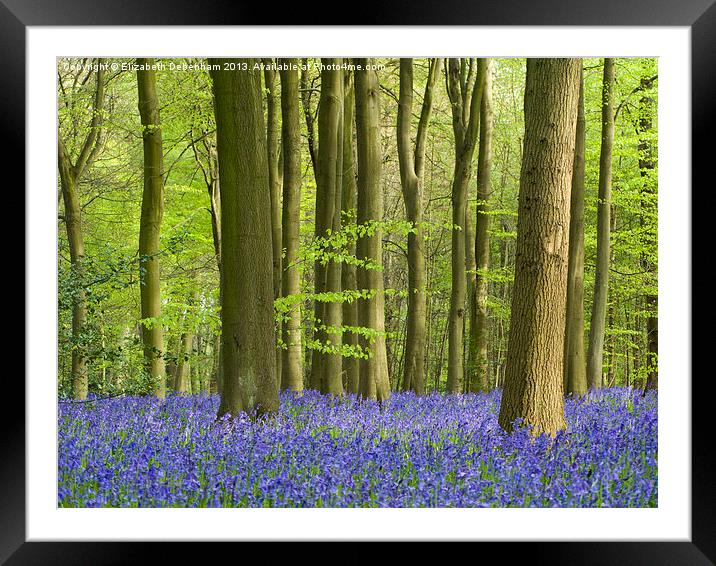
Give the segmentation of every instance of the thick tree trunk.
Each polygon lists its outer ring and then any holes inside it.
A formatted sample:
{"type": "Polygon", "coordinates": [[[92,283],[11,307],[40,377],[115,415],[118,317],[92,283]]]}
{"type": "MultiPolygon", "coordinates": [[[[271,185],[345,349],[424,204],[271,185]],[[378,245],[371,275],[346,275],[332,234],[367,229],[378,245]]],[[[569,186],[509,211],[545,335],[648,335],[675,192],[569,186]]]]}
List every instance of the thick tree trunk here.
{"type": "MultiPolygon", "coordinates": [[[[343,172],[341,163],[339,168],[339,156],[342,162],[342,145],[338,145],[342,137],[342,99],[343,73],[339,70],[331,70],[332,65],[340,64],[340,59],[321,59],[325,67],[321,72],[321,92],[319,104],[318,122],[319,148],[317,159],[315,239],[322,243],[321,250],[329,255],[334,249],[324,241],[334,232],[334,225],[340,226],[340,203],[337,207],[339,171],[343,172]]],[[[335,332],[335,327],[341,324],[341,303],[328,302],[315,299],[314,311],[316,326],[315,339],[320,342],[312,354],[311,387],[324,392],[342,393],[341,367],[340,350],[340,331],[335,332]]],[[[315,260],[315,295],[340,291],[340,263],[320,257],[315,260]]]]}
{"type": "MultiPolygon", "coordinates": [[[[273,262],[273,277],[274,299],[278,298],[281,294],[282,258],[282,238],[281,177],[279,167],[280,119],[279,121],[280,99],[277,90],[275,64],[272,58],[263,59],[267,107],[267,149],[269,184],[270,189],[273,262]]],[[[282,354],[281,349],[276,349],[277,382],[281,383],[281,364],[282,354]]]]}
{"type": "MultiPolygon", "coordinates": [[[[284,297],[297,297],[300,293],[301,274],[298,266],[300,238],[300,207],[302,174],[301,167],[301,141],[299,109],[298,73],[289,69],[282,69],[280,73],[281,89],[283,164],[283,192],[282,231],[283,247],[286,251],[282,287],[284,297]]],[[[287,314],[283,327],[283,339],[281,387],[293,391],[303,391],[301,323],[301,303],[297,301],[287,314]]],[[[286,59],[287,64],[298,64],[298,59],[286,59]]]]}
{"type": "Polygon", "coordinates": [[[163,164],[162,141],[156,86],[155,72],[149,68],[153,63],[153,59],[138,59],[137,63],[146,68],[137,71],[139,109],[142,127],[144,155],[144,185],[139,240],[140,271],[142,284],[140,288],[141,298],[142,336],[143,340],[145,365],[156,396],[161,398],[165,396],[165,370],[163,334],[161,319],[160,274],[159,256],[160,246],[160,231],[164,205],[163,198],[163,164]]]}
{"type": "Polygon", "coordinates": [[[484,60],[479,61],[474,85],[470,90],[469,81],[461,81],[461,65],[458,59],[449,59],[447,83],[452,112],[455,144],[455,158],[452,188],[452,215],[451,278],[452,284],[450,306],[448,340],[448,372],[447,393],[459,393],[463,391],[464,368],[464,325],[467,285],[465,270],[466,257],[464,236],[467,194],[467,186],[470,180],[472,159],[479,129],[480,104],[484,85],[484,60]]]}
{"type": "MultiPolygon", "coordinates": [[[[355,98],[358,168],[357,193],[357,224],[367,229],[357,242],[357,257],[378,266],[382,265],[382,230],[379,224],[383,219],[382,164],[382,154],[380,130],[380,88],[376,72],[365,67],[373,61],[366,59],[354,59],[357,66],[355,73],[355,98]]],[[[372,292],[371,298],[359,300],[358,312],[360,325],[373,331],[376,335],[371,340],[361,336],[361,346],[370,352],[368,359],[361,359],[360,370],[360,393],[362,397],[381,401],[390,397],[390,390],[385,335],[384,298],[383,274],[381,270],[362,267],[358,271],[358,289],[372,292]]]]}
{"type": "Polygon", "coordinates": [[[276,346],[274,318],[271,216],[267,155],[263,115],[260,71],[252,70],[256,61],[252,59],[212,59],[210,63],[220,65],[222,69],[212,71],[222,209],[221,230],[223,273],[222,338],[223,372],[223,387],[218,416],[228,413],[235,416],[242,411],[264,413],[277,412],[279,405],[274,353],[276,346]],[[236,64],[237,71],[223,70],[226,62],[236,64]]]}
{"type": "Polygon", "coordinates": [[[470,311],[470,336],[468,362],[468,373],[471,377],[470,382],[470,392],[489,391],[488,356],[487,346],[488,338],[488,313],[487,309],[488,281],[486,273],[489,267],[490,245],[489,232],[490,220],[488,199],[491,193],[491,185],[490,178],[492,166],[491,146],[492,140],[492,105],[491,82],[491,61],[487,59],[485,69],[485,85],[481,101],[480,140],[478,155],[476,223],[476,230],[474,243],[476,276],[470,311]]]}
{"type": "Polygon", "coordinates": [[[570,188],[573,164],[581,59],[528,59],[525,92],[525,130],[524,151],[520,180],[514,290],[512,299],[510,332],[506,366],[505,385],[500,408],[499,423],[503,429],[510,431],[516,418],[521,418],[534,434],[544,433],[552,435],[565,428],[563,389],[563,366],[570,203],[570,188]]]}
{"type": "Polygon", "coordinates": [[[614,59],[605,58],[604,65],[602,100],[602,132],[600,157],[597,235],[597,254],[593,306],[592,311],[587,362],[587,379],[590,388],[601,388],[602,382],[604,344],[608,297],[610,246],[611,184],[612,170],[612,150],[614,135],[614,86],[615,82],[614,59]]]}
{"type": "Polygon", "coordinates": [[[583,73],[580,68],[580,88],[576,130],[575,150],[571,191],[567,297],[567,307],[565,335],[565,356],[564,373],[565,391],[566,395],[581,396],[587,392],[586,361],[584,346],[584,195],[585,163],[585,125],[583,73]]]}
{"type": "Polygon", "coordinates": [[[421,395],[425,393],[426,322],[427,300],[426,290],[427,276],[425,254],[425,240],[423,224],[423,179],[425,152],[425,144],[432,108],[434,87],[440,74],[441,59],[432,59],[429,63],[430,67],[426,84],[414,151],[411,142],[411,128],[413,97],[413,59],[400,59],[400,88],[397,124],[397,140],[402,190],[407,218],[414,230],[408,236],[407,250],[408,262],[408,290],[407,329],[404,359],[403,390],[412,390],[421,395]]]}
{"type": "MultiPolygon", "coordinates": [[[[356,202],[357,194],[354,149],[354,92],[350,74],[346,73],[344,79],[343,148],[343,164],[341,202],[341,210],[345,220],[350,219],[351,223],[355,226],[356,216],[356,202]]],[[[359,390],[360,376],[360,359],[354,356],[343,357],[342,366],[346,390],[350,393],[357,394],[359,390]]],[[[350,328],[358,327],[358,304],[356,300],[344,302],[342,308],[343,326],[350,328]]],[[[350,263],[342,265],[341,276],[341,287],[344,291],[357,289],[356,266],[350,263]]],[[[351,351],[356,352],[359,344],[357,333],[347,330],[343,337],[343,342],[351,351]]],[[[356,249],[354,240],[349,237],[346,249],[347,254],[355,257],[356,249]]]]}

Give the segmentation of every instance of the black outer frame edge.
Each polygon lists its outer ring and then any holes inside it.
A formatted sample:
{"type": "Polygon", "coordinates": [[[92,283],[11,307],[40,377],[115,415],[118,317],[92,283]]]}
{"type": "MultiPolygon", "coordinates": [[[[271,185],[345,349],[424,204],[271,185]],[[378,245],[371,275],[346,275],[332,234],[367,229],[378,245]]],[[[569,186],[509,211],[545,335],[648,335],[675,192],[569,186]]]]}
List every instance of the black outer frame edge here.
{"type": "MultiPolygon", "coordinates": [[[[711,0],[683,0],[679,2],[639,0],[563,3],[559,0],[540,0],[522,4],[491,1],[479,6],[462,0],[442,0],[440,12],[426,0],[410,3],[403,0],[361,12],[352,21],[358,25],[382,24],[393,25],[653,25],[692,26],[692,185],[713,189],[713,176],[707,167],[713,159],[714,105],[716,101],[716,80],[713,73],[716,51],[716,4],[711,0]]],[[[150,6],[140,0],[130,0],[101,3],[84,0],[66,0],[60,4],[47,0],[0,0],[0,47],[4,64],[0,74],[1,126],[5,138],[5,163],[25,163],[25,27],[29,25],[206,25],[214,23],[227,25],[294,24],[283,12],[267,23],[264,12],[250,5],[222,0],[203,3],[197,14],[192,0],[156,1],[150,6]]],[[[708,390],[709,380],[692,380],[692,447],[703,447],[692,451],[692,542],[512,542],[508,553],[514,561],[523,556],[533,563],[611,565],[698,565],[716,564],[716,490],[708,446],[713,444],[712,400],[708,390]]],[[[191,559],[206,561],[215,549],[226,553],[227,547],[193,543],[172,547],[152,542],[25,542],[25,403],[16,414],[3,410],[3,457],[0,462],[0,564],[121,564],[167,559],[175,548],[182,564],[191,559]]],[[[4,385],[11,398],[25,400],[24,381],[6,379],[4,385]]],[[[361,556],[365,542],[348,542],[356,552],[341,550],[342,557],[361,556]]],[[[295,554],[294,547],[275,542],[273,552],[283,549],[295,554]]],[[[24,167],[14,186],[24,186],[24,167]]],[[[693,340],[706,340],[693,326],[693,340]]],[[[709,225],[693,218],[692,227],[709,225]]],[[[704,213],[710,207],[702,206],[691,211],[704,213]]],[[[501,546],[497,550],[504,552],[504,543],[482,543],[501,546]]],[[[322,24],[313,17],[308,25],[322,24]]],[[[692,246],[705,240],[692,238],[692,246]]]]}

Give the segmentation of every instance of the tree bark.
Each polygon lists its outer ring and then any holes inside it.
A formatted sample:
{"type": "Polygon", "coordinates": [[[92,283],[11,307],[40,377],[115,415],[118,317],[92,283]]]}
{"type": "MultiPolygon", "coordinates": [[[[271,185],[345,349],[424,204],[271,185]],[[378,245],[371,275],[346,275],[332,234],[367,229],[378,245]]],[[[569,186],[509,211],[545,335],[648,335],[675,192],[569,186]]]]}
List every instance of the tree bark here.
{"type": "Polygon", "coordinates": [[[491,62],[488,58],[485,62],[485,84],[480,107],[480,141],[478,153],[476,223],[474,249],[476,275],[474,292],[471,298],[470,313],[470,330],[468,364],[468,374],[470,378],[470,392],[489,391],[488,356],[487,346],[488,338],[488,313],[487,306],[488,286],[487,271],[489,267],[490,245],[489,232],[490,220],[488,199],[491,193],[491,183],[490,178],[492,167],[491,145],[492,141],[492,123],[491,62]]]}
{"type": "Polygon", "coordinates": [[[597,255],[594,294],[590,329],[587,362],[587,379],[590,388],[600,388],[602,384],[603,360],[606,316],[607,312],[609,277],[611,194],[612,162],[612,150],[614,135],[614,86],[615,82],[614,59],[605,58],[604,63],[602,98],[602,132],[600,158],[597,233],[597,255]]]}
{"type": "Polygon", "coordinates": [[[504,389],[498,418],[501,428],[511,432],[515,419],[520,418],[533,434],[545,433],[552,435],[565,428],[563,389],[563,366],[570,203],[570,187],[573,164],[581,59],[527,59],[527,67],[524,108],[525,118],[525,139],[520,181],[514,288],[511,309],[511,320],[504,389]]]}
{"type": "MultiPolygon", "coordinates": [[[[350,74],[346,73],[344,79],[343,150],[343,164],[341,202],[341,211],[345,221],[350,221],[354,226],[356,222],[356,200],[357,196],[356,173],[354,151],[354,89],[350,74]]],[[[342,368],[345,378],[345,386],[348,393],[358,394],[360,379],[360,359],[354,356],[343,357],[342,368]]],[[[344,302],[342,308],[343,326],[349,328],[358,327],[358,304],[356,300],[344,302]]],[[[357,282],[356,265],[349,263],[342,265],[341,276],[341,287],[344,291],[357,289],[357,282]]],[[[344,344],[356,353],[359,343],[357,333],[347,329],[343,337],[344,344]]],[[[356,256],[356,246],[353,238],[348,238],[346,253],[351,256],[356,256]]]]}
{"type": "Polygon", "coordinates": [[[447,389],[448,393],[461,393],[463,388],[464,370],[463,356],[465,304],[466,300],[465,249],[465,224],[467,189],[471,174],[471,165],[479,127],[480,104],[484,86],[485,64],[481,58],[478,63],[474,85],[470,89],[470,81],[462,79],[466,65],[462,65],[458,59],[449,59],[447,78],[447,89],[451,105],[453,130],[455,142],[455,157],[452,187],[452,214],[451,279],[452,283],[451,290],[448,343],[448,376],[447,389]]]}
{"type": "MultiPolygon", "coordinates": [[[[283,190],[282,231],[283,247],[286,251],[283,273],[283,297],[297,297],[300,293],[301,274],[298,266],[300,239],[300,207],[302,174],[301,167],[301,142],[299,108],[298,73],[289,69],[280,69],[281,85],[282,133],[283,157],[283,190]]],[[[296,302],[288,313],[283,326],[283,338],[281,387],[293,391],[303,391],[301,323],[301,302],[296,302]]],[[[287,64],[298,64],[298,59],[286,59],[287,64]]]]}
{"type": "MultiPolygon", "coordinates": [[[[340,229],[340,205],[336,206],[336,202],[339,174],[339,155],[342,160],[342,146],[337,145],[342,136],[342,71],[330,69],[333,65],[340,64],[340,59],[321,59],[325,67],[321,72],[321,93],[319,102],[318,121],[319,148],[317,159],[315,237],[323,253],[329,254],[333,252],[332,246],[326,242],[333,232],[335,223],[340,229]]],[[[337,325],[340,329],[341,308],[339,303],[328,302],[316,298],[314,302],[314,314],[316,321],[315,340],[319,343],[313,352],[311,370],[311,388],[327,393],[329,389],[338,394],[342,393],[342,384],[339,392],[337,383],[341,382],[340,333],[329,330],[337,325]]],[[[340,291],[340,265],[324,257],[318,257],[314,264],[315,281],[314,288],[316,295],[340,291]]]]}
{"type": "Polygon", "coordinates": [[[407,219],[411,223],[413,230],[408,236],[407,250],[408,262],[408,293],[407,326],[403,380],[403,390],[412,390],[422,396],[425,392],[426,320],[427,302],[426,288],[427,278],[423,221],[423,180],[425,153],[425,143],[431,115],[434,89],[441,70],[442,59],[429,59],[429,69],[417,133],[415,147],[411,143],[411,129],[413,98],[413,59],[400,58],[400,87],[397,123],[397,140],[402,192],[405,205],[407,219]]]}
{"type": "MultiPolygon", "coordinates": [[[[279,153],[280,131],[281,127],[279,118],[280,106],[280,99],[277,89],[274,62],[273,58],[266,58],[262,60],[264,67],[264,80],[266,88],[267,114],[267,150],[270,200],[271,204],[271,214],[274,300],[281,296],[282,260],[282,233],[281,182],[279,166],[279,153]]],[[[276,359],[277,383],[281,383],[281,366],[282,354],[281,349],[276,349],[276,359]]]]}
{"type": "Polygon", "coordinates": [[[163,333],[161,321],[160,270],[159,258],[160,246],[160,230],[164,207],[163,196],[163,163],[162,140],[156,86],[155,72],[149,67],[154,63],[153,59],[138,59],[137,63],[144,68],[137,71],[138,91],[138,103],[142,126],[144,162],[144,185],[139,240],[140,271],[142,284],[140,288],[141,296],[141,317],[143,321],[142,331],[145,365],[156,396],[164,399],[166,390],[163,333]]]}
{"type": "MultiPolygon", "coordinates": [[[[355,99],[358,167],[357,192],[357,225],[366,231],[357,241],[357,259],[370,262],[379,267],[382,263],[382,230],[379,223],[383,221],[382,162],[382,153],[380,131],[380,90],[377,73],[365,67],[373,62],[368,59],[355,59],[355,99]]],[[[360,325],[376,333],[372,339],[360,338],[361,346],[370,353],[368,358],[361,359],[360,370],[360,393],[362,397],[382,401],[389,397],[390,393],[385,334],[384,297],[383,273],[380,269],[361,267],[358,271],[358,286],[360,290],[372,292],[370,298],[359,300],[358,312],[360,325]]]]}
{"type": "Polygon", "coordinates": [[[587,392],[586,361],[584,346],[584,200],[585,165],[585,150],[586,130],[585,125],[583,72],[580,68],[580,83],[573,171],[571,190],[570,219],[568,263],[567,306],[565,337],[565,357],[564,372],[565,391],[566,395],[581,396],[587,392]]]}
{"type": "Polygon", "coordinates": [[[272,231],[266,142],[263,116],[260,72],[253,69],[256,59],[210,59],[211,64],[220,66],[221,70],[212,70],[222,208],[221,227],[223,274],[222,336],[223,386],[218,416],[229,414],[235,416],[243,411],[259,414],[277,412],[279,405],[274,352],[276,347],[273,298],[272,231]],[[236,64],[236,71],[224,70],[224,63],[236,64]]]}

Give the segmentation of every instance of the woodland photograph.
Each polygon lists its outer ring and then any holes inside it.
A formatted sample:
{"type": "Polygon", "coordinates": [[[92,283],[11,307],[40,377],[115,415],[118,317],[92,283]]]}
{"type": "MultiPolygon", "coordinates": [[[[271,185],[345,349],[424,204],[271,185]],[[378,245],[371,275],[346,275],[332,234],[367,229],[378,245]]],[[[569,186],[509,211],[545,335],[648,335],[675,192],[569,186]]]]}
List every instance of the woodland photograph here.
{"type": "Polygon", "coordinates": [[[637,508],[658,507],[658,58],[105,58],[57,58],[57,507],[482,507],[637,508]]]}

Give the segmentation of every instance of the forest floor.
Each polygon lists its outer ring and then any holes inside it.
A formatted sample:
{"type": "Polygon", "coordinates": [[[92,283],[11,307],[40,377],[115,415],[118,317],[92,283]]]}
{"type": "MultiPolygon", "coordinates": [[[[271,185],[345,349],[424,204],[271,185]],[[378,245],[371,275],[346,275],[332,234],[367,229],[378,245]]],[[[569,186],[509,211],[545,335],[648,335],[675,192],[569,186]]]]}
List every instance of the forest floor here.
{"type": "Polygon", "coordinates": [[[501,392],[452,396],[397,393],[381,406],[348,395],[340,400],[309,391],[299,397],[282,392],[280,413],[270,419],[251,420],[245,417],[215,421],[219,397],[171,395],[164,401],[151,397],[118,397],[81,403],[59,402],[59,435],[58,506],[63,507],[600,507],[653,507],[657,505],[657,394],[616,387],[593,393],[581,400],[566,399],[567,430],[553,439],[543,436],[533,439],[523,430],[507,436],[496,424],[501,392]]]}

